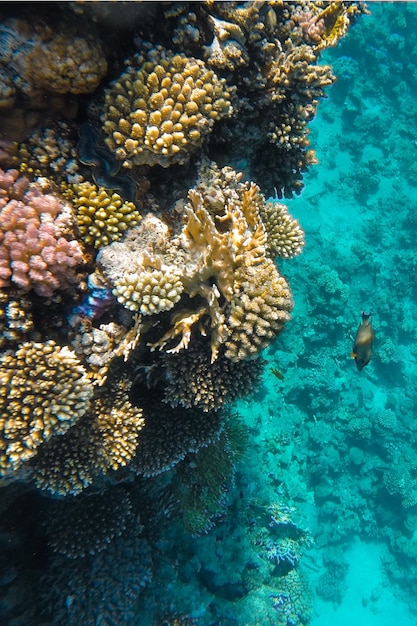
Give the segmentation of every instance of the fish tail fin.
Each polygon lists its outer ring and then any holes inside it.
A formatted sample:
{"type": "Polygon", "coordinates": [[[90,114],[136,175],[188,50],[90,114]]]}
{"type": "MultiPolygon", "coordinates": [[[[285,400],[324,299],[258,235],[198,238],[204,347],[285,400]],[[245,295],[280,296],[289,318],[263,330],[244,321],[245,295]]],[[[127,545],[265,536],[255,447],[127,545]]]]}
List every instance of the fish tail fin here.
{"type": "Polygon", "coordinates": [[[372,312],[367,313],[364,311],[362,311],[361,318],[362,316],[362,321],[365,322],[369,321],[372,316],[372,312]]]}

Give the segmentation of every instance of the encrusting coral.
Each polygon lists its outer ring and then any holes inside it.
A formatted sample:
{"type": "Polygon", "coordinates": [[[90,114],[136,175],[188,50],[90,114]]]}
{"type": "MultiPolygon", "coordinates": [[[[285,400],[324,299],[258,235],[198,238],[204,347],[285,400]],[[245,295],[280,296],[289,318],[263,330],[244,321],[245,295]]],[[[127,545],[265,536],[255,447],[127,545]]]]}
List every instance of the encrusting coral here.
{"type": "Polygon", "coordinates": [[[31,342],[23,343],[14,353],[6,352],[0,356],[1,415],[0,424],[0,470],[1,474],[16,470],[24,463],[36,455],[39,447],[58,435],[62,436],[84,415],[89,408],[93,392],[92,386],[89,382],[86,371],[75,354],[66,347],[60,347],[52,341],[43,343],[31,342]]]}
{"type": "Polygon", "coordinates": [[[32,289],[41,296],[49,297],[58,289],[68,289],[72,284],[80,282],[77,273],[77,266],[83,263],[84,259],[82,247],[74,235],[74,219],[70,207],[50,193],[45,193],[38,182],[31,183],[16,170],[0,170],[0,287],[5,287],[13,283],[26,292],[32,289]]]}
{"type": "Polygon", "coordinates": [[[220,79],[213,70],[207,68],[203,61],[166,50],[156,45],[145,54],[138,55],[130,60],[127,68],[106,92],[104,110],[102,117],[104,131],[107,135],[106,143],[125,167],[141,164],[169,166],[174,163],[185,163],[192,151],[201,146],[204,138],[211,130],[215,121],[232,114],[231,95],[232,90],[228,90],[224,79],[220,79]]]}

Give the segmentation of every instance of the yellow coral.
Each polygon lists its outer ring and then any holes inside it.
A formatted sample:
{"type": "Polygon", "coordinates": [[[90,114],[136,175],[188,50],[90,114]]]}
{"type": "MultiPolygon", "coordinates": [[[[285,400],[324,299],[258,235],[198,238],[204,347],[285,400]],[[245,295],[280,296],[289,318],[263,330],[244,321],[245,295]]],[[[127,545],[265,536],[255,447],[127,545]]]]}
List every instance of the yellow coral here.
{"type": "Polygon", "coordinates": [[[44,343],[29,342],[22,344],[15,354],[7,352],[0,357],[0,405],[1,409],[0,428],[0,473],[18,469],[25,462],[36,454],[38,447],[52,437],[66,433],[70,428],[88,409],[93,392],[84,368],[74,353],[66,347],[60,347],[51,340],[44,343]]]}
{"type": "Polygon", "coordinates": [[[83,182],[72,185],[65,195],[71,198],[75,209],[79,230],[84,243],[100,248],[120,239],[128,228],[137,224],[141,217],[134,203],[125,200],[116,192],[112,193],[101,187],[89,182],[83,182]]]}
{"type": "Polygon", "coordinates": [[[293,307],[291,292],[287,282],[279,273],[275,265],[271,259],[266,258],[260,265],[243,268],[236,274],[236,283],[240,286],[231,304],[230,312],[226,320],[226,324],[230,331],[226,344],[226,357],[234,361],[238,361],[253,356],[270,344],[273,338],[281,332],[285,323],[290,320],[290,312],[293,307]]]}
{"type": "Polygon", "coordinates": [[[180,278],[173,273],[166,275],[162,270],[154,269],[139,273],[133,272],[127,273],[120,277],[115,283],[113,292],[119,302],[131,311],[138,311],[144,315],[156,314],[162,311],[169,311],[180,299],[183,288],[180,278]]]}
{"type": "Polygon", "coordinates": [[[277,202],[268,202],[260,210],[261,217],[267,232],[267,252],[273,259],[277,257],[286,258],[291,258],[296,256],[301,253],[305,244],[304,233],[298,221],[290,215],[286,206],[277,202]]]}
{"type": "Polygon", "coordinates": [[[83,417],[64,437],[55,438],[46,444],[32,463],[35,481],[37,486],[54,494],[66,495],[71,494],[75,495],[91,484],[96,476],[105,473],[110,469],[115,470],[128,464],[134,455],[138,444],[139,433],[144,423],[141,409],[133,406],[127,396],[127,385],[125,380],[121,379],[100,390],[94,401],[94,409],[83,417]]]}
{"type": "Polygon", "coordinates": [[[103,128],[107,135],[106,142],[109,148],[127,168],[135,164],[157,164],[167,167],[173,163],[183,163],[187,161],[190,152],[202,144],[204,136],[209,133],[215,121],[232,113],[231,91],[227,89],[225,81],[221,79],[199,59],[188,58],[183,54],[170,52],[158,46],[145,56],[137,56],[126,70],[106,92],[103,118],[103,128]]]}

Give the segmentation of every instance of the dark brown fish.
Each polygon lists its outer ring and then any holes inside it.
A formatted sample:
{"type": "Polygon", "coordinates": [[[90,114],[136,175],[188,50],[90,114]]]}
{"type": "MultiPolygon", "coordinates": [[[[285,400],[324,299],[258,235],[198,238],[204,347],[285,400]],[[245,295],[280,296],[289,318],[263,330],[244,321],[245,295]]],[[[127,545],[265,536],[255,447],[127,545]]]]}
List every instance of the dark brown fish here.
{"type": "Polygon", "coordinates": [[[351,357],[355,359],[357,369],[360,371],[368,364],[371,358],[374,335],[371,317],[372,313],[368,314],[362,311],[362,323],[359,325],[354,342],[351,357]]]}

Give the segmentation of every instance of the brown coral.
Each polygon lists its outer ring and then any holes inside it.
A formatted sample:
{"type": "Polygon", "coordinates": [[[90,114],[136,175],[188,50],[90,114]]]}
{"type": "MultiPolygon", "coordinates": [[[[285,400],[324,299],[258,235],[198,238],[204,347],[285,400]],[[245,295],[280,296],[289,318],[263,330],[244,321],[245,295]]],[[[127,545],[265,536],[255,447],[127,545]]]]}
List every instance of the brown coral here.
{"type": "Polygon", "coordinates": [[[205,411],[217,410],[221,407],[230,404],[238,398],[252,393],[256,387],[263,369],[264,361],[260,359],[245,361],[238,363],[232,362],[221,353],[214,363],[211,363],[210,346],[209,341],[195,338],[190,344],[189,348],[177,354],[163,354],[162,363],[164,382],[163,400],[173,407],[182,406],[186,408],[198,407],[205,411]]]}
{"type": "Polygon", "coordinates": [[[44,343],[28,342],[21,345],[15,353],[7,352],[0,357],[1,414],[0,425],[1,434],[0,449],[0,467],[1,473],[17,469],[36,454],[39,446],[53,437],[66,433],[71,427],[88,409],[93,392],[84,368],[74,353],[66,347],[60,347],[52,341],[44,343]]]}
{"type": "Polygon", "coordinates": [[[70,494],[75,495],[91,484],[96,476],[105,473],[110,469],[116,470],[128,464],[134,456],[139,438],[139,433],[144,423],[141,409],[133,406],[127,396],[127,382],[123,379],[111,383],[105,388],[98,391],[94,403],[94,408],[63,437],[51,441],[41,452],[32,464],[36,486],[55,494],[65,495],[70,494]]]}
{"type": "Polygon", "coordinates": [[[106,92],[103,118],[103,128],[107,135],[106,143],[119,160],[127,167],[137,164],[160,165],[167,167],[173,163],[183,163],[187,161],[190,153],[201,145],[205,136],[210,132],[215,121],[232,114],[231,93],[226,86],[225,80],[221,79],[200,60],[166,50],[159,45],[144,55],[136,56],[125,71],[106,92]]]}

